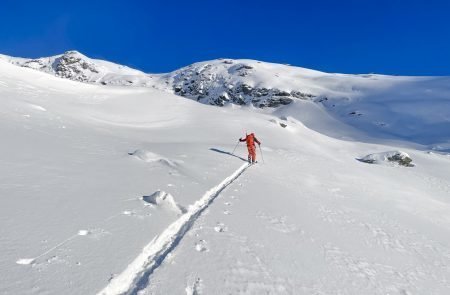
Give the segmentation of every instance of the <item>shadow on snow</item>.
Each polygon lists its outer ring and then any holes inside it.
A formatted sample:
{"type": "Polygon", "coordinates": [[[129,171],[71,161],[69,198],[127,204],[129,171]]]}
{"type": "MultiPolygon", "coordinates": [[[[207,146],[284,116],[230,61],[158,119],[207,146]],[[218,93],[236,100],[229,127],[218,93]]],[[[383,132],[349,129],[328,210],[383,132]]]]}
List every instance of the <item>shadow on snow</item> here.
{"type": "Polygon", "coordinates": [[[243,158],[229,152],[228,152],[221,150],[220,150],[216,148],[210,148],[210,150],[215,152],[228,155],[238,158],[243,161],[247,162],[249,160],[244,158],[243,158]]]}

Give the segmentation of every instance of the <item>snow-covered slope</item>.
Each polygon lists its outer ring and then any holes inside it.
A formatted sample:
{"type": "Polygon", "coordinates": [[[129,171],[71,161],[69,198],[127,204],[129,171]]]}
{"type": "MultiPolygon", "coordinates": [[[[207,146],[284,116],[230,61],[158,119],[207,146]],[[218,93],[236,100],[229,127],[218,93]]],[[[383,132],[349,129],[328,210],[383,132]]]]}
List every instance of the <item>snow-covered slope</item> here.
{"type": "MultiPolygon", "coordinates": [[[[414,142],[428,148],[445,151],[450,150],[450,107],[450,77],[405,77],[378,75],[356,75],[332,74],[291,66],[251,60],[221,59],[197,63],[166,74],[145,74],[127,67],[99,60],[91,59],[75,51],[70,51],[58,56],[31,60],[4,56],[0,58],[21,66],[35,69],[68,79],[97,84],[150,87],[198,101],[205,104],[223,106],[228,104],[251,105],[260,108],[279,108],[278,112],[282,117],[291,116],[312,127],[311,123],[318,127],[316,118],[309,120],[311,113],[302,109],[310,109],[307,101],[312,101],[322,107],[331,116],[366,135],[366,139],[373,138],[414,142]]],[[[332,135],[333,126],[326,126],[320,132],[332,135]]],[[[345,133],[339,131],[340,136],[345,133]]]]}
{"type": "Polygon", "coordinates": [[[126,85],[145,86],[149,82],[150,78],[143,72],[121,65],[101,60],[89,58],[77,51],[68,51],[63,54],[55,56],[33,59],[17,58],[4,55],[0,55],[0,59],[2,59],[16,65],[33,69],[55,75],[62,78],[88,83],[95,83],[107,85],[126,85]]]}
{"type": "MultiPolygon", "coordinates": [[[[416,142],[439,150],[450,150],[450,144],[450,77],[405,77],[378,75],[350,75],[325,73],[302,68],[250,60],[236,60],[224,59],[197,63],[168,74],[155,77],[156,82],[155,87],[208,104],[221,106],[230,103],[260,107],[282,107],[277,112],[285,116],[290,116],[304,121],[300,113],[306,114],[300,108],[307,108],[305,101],[312,101],[324,107],[330,115],[372,137],[394,140],[397,139],[416,142]]],[[[330,126],[320,131],[330,132],[330,126]]],[[[313,118],[314,122],[321,121],[313,118]]]]}
{"type": "MultiPolygon", "coordinates": [[[[295,99],[288,105],[273,109],[229,106],[218,108],[168,93],[172,79],[163,92],[150,86],[164,86],[166,77],[154,77],[149,87],[107,86],[75,82],[0,60],[0,253],[0,294],[360,294],[448,294],[450,290],[450,180],[450,156],[444,152],[416,149],[421,141],[449,143],[447,78],[367,77],[326,74],[306,70],[290,83],[288,78],[278,84],[269,78],[252,85],[291,91],[294,84],[317,97],[309,99],[295,99]],[[262,142],[257,164],[250,167],[245,164],[246,148],[236,140],[252,130],[262,142]],[[392,158],[391,150],[410,156],[415,167],[369,164],[357,160],[371,154],[377,159],[392,158]],[[364,111],[360,117],[346,114],[352,106],[364,111]],[[383,121],[393,119],[390,126],[370,125],[372,120],[383,121]],[[424,132],[429,125],[441,130],[440,134],[424,132]],[[404,125],[410,125],[408,136],[398,133],[404,125]],[[326,104],[314,102],[318,97],[327,97],[326,104]],[[379,140],[389,133],[393,141],[379,140]],[[394,117],[409,119],[404,122],[394,122],[394,117]],[[421,101],[422,89],[430,89],[421,101]],[[435,110],[430,118],[428,110],[435,110]]],[[[267,76],[277,65],[255,64],[255,74],[258,66],[267,66],[267,76]]],[[[300,70],[293,68],[291,73],[294,77],[300,70]]],[[[236,79],[252,78],[250,74],[236,79]]]]}
{"type": "Polygon", "coordinates": [[[220,59],[211,61],[197,63],[165,75],[161,75],[159,82],[156,87],[172,91],[176,94],[209,104],[222,106],[228,103],[243,105],[249,104],[259,107],[275,107],[289,104],[295,99],[312,99],[322,94],[321,87],[309,81],[326,74],[324,73],[300,68],[268,63],[252,60],[242,60],[220,59]]]}

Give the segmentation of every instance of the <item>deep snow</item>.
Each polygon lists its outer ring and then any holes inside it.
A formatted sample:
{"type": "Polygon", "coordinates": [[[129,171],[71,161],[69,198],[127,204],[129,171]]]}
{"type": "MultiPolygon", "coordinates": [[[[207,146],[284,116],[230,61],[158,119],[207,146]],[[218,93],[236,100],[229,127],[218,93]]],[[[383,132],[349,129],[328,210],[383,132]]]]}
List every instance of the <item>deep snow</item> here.
{"type": "Polygon", "coordinates": [[[27,68],[22,68],[0,60],[0,194],[0,256],[1,294],[393,294],[446,294],[450,292],[450,180],[450,156],[444,151],[450,142],[448,78],[366,77],[339,75],[339,79],[324,78],[329,84],[355,94],[342,105],[342,97],[329,98],[324,104],[300,100],[277,109],[229,106],[221,108],[206,105],[159,90],[149,88],[91,85],[62,79],[27,68]],[[357,161],[365,155],[400,150],[411,156],[416,166],[371,165],[357,161]],[[246,151],[242,144],[231,154],[238,140],[246,131],[254,131],[262,143],[258,164],[247,168],[245,163],[246,151]],[[367,79],[369,91],[350,89],[359,79],[367,79]],[[411,96],[418,89],[429,89],[430,95],[411,96]],[[161,191],[171,196],[166,202],[156,201],[161,191]],[[378,126],[375,122],[386,122],[388,126],[378,126]],[[402,133],[405,125],[412,127],[402,133]],[[396,98],[385,96],[391,92],[396,98]]]}

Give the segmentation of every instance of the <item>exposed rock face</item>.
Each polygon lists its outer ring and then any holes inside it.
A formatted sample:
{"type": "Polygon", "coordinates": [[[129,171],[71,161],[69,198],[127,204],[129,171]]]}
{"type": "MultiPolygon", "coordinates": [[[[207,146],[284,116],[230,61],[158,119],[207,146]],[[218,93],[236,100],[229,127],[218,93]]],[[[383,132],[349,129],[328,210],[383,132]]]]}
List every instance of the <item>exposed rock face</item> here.
{"type": "Polygon", "coordinates": [[[277,107],[292,103],[294,99],[313,99],[315,96],[309,93],[305,93],[300,90],[285,90],[276,88],[262,87],[254,87],[241,78],[253,75],[256,70],[253,66],[241,63],[236,64],[231,60],[225,60],[221,63],[225,69],[217,69],[217,65],[210,64],[192,65],[174,72],[166,78],[166,85],[172,85],[173,92],[178,95],[196,100],[203,103],[220,106],[223,106],[229,103],[240,105],[247,105],[251,104],[256,107],[262,108],[269,107],[277,107]]]}
{"type": "Polygon", "coordinates": [[[295,99],[310,100],[315,99],[315,95],[301,90],[296,84],[285,68],[279,68],[280,65],[269,64],[250,60],[242,60],[222,59],[205,62],[197,63],[166,74],[149,75],[123,66],[100,60],[91,59],[76,51],[68,51],[61,55],[36,59],[16,59],[12,62],[20,66],[39,70],[63,78],[81,82],[105,85],[132,86],[150,87],[166,91],[210,105],[223,106],[228,104],[247,105],[252,105],[259,108],[269,107],[274,108],[292,103],[295,99]],[[281,80],[289,83],[275,83],[281,80]],[[288,73],[287,77],[282,73],[288,73]]]}
{"type": "Polygon", "coordinates": [[[10,61],[19,66],[30,68],[51,74],[61,78],[87,83],[91,83],[105,85],[132,86],[149,86],[151,83],[151,76],[139,71],[120,65],[101,60],[91,59],[76,51],[68,51],[63,54],[55,56],[35,59],[17,59],[10,61]]]}
{"type": "Polygon", "coordinates": [[[78,53],[70,51],[66,53],[54,62],[53,66],[57,76],[73,80],[84,81],[88,80],[89,75],[86,74],[93,73],[98,74],[99,72],[96,68],[95,64],[85,61],[78,53]]]}
{"type": "Polygon", "coordinates": [[[413,163],[412,165],[412,160],[407,154],[399,152],[400,153],[395,153],[395,154],[388,157],[388,161],[393,162],[395,162],[402,166],[410,167],[414,167],[413,163]]]}
{"type": "Polygon", "coordinates": [[[52,73],[59,77],[82,82],[93,82],[89,79],[94,74],[99,74],[99,71],[94,63],[87,61],[88,59],[77,51],[67,51],[62,55],[58,57],[54,58],[45,58],[35,59],[29,60],[23,63],[22,66],[47,72],[52,73]]]}
{"type": "Polygon", "coordinates": [[[23,64],[21,66],[30,68],[34,69],[41,70],[45,69],[48,65],[50,61],[45,59],[33,59],[28,61],[27,61],[23,64]]]}
{"type": "Polygon", "coordinates": [[[372,154],[368,155],[358,160],[365,163],[374,164],[393,163],[397,164],[401,166],[410,167],[414,167],[414,165],[411,158],[407,153],[399,151],[389,151],[391,152],[387,152],[372,154]]]}

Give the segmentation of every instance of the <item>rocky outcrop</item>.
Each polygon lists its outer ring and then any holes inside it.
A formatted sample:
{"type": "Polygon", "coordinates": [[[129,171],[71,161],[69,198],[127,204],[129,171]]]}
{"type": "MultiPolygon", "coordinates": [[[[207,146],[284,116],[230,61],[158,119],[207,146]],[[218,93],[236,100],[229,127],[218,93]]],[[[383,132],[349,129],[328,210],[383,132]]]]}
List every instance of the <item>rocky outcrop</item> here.
{"type": "Polygon", "coordinates": [[[370,154],[358,160],[365,163],[374,164],[392,163],[395,164],[402,166],[409,167],[414,167],[414,164],[412,163],[412,159],[407,153],[400,151],[392,151],[388,152],[384,152],[380,153],[370,154]]]}
{"type": "Polygon", "coordinates": [[[151,76],[137,70],[132,69],[125,66],[116,64],[101,60],[91,59],[76,51],[68,51],[63,54],[55,56],[35,59],[22,59],[16,58],[9,61],[19,66],[30,68],[51,74],[61,78],[68,79],[85,83],[89,83],[105,85],[130,86],[139,86],[146,87],[151,86],[151,76]]]}
{"type": "Polygon", "coordinates": [[[87,81],[91,73],[98,74],[99,70],[96,69],[96,65],[90,62],[85,61],[77,52],[69,51],[55,61],[53,65],[57,76],[73,80],[83,81],[87,81]]]}
{"type": "Polygon", "coordinates": [[[21,66],[43,71],[45,72],[52,73],[59,77],[82,82],[93,82],[91,78],[92,76],[100,73],[100,72],[96,65],[92,62],[88,61],[88,58],[76,51],[66,51],[63,55],[52,58],[43,58],[27,60],[21,66]]]}
{"type": "Polygon", "coordinates": [[[11,63],[45,72],[66,79],[87,83],[106,85],[150,87],[174,93],[174,94],[195,100],[201,103],[219,106],[230,104],[243,105],[252,105],[259,108],[274,108],[290,104],[296,99],[309,100],[317,99],[313,94],[295,88],[291,81],[287,83],[276,83],[272,86],[274,80],[283,80],[283,68],[272,69],[273,65],[251,60],[242,60],[222,59],[194,64],[167,74],[150,75],[123,66],[100,60],[91,59],[76,51],[68,51],[61,55],[36,59],[10,59],[11,63]]]}
{"type": "Polygon", "coordinates": [[[200,66],[190,66],[175,72],[172,77],[166,79],[166,84],[171,84],[173,92],[178,95],[196,100],[203,103],[220,106],[223,106],[229,103],[240,105],[252,105],[260,108],[271,107],[273,108],[292,103],[296,99],[312,100],[316,97],[309,93],[305,93],[300,90],[285,90],[276,88],[264,87],[255,87],[236,77],[246,77],[252,74],[256,69],[252,66],[241,63],[236,64],[231,60],[225,60],[221,63],[227,67],[225,72],[215,71],[213,65],[209,64],[204,64],[200,66]]]}

